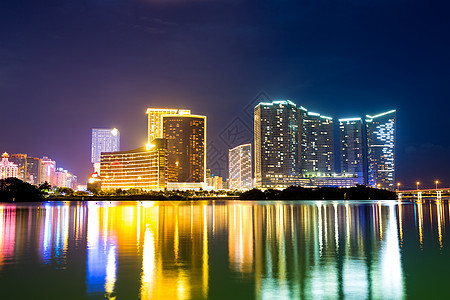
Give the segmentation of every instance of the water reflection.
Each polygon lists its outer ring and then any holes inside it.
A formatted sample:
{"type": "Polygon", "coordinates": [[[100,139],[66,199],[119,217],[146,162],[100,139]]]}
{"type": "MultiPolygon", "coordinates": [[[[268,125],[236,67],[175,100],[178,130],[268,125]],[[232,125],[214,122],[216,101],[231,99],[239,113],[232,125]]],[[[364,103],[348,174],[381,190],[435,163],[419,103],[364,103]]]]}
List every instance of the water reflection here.
{"type": "Polygon", "coordinates": [[[450,203],[446,201],[419,201],[411,202],[367,202],[320,201],[312,202],[202,202],[52,203],[41,205],[0,205],[0,278],[11,276],[10,265],[27,270],[32,258],[40,262],[42,275],[56,269],[75,271],[85,277],[82,281],[78,275],[72,279],[85,287],[87,297],[113,299],[122,297],[148,299],[166,298],[185,299],[228,298],[231,286],[238,285],[243,289],[233,292],[259,299],[274,298],[406,298],[405,266],[402,262],[406,243],[422,252],[428,248],[438,247],[441,254],[446,253],[445,243],[446,237],[445,224],[449,222],[450,203]]]}
{"type": "Polygon", "coordinates": [[[115,232],[115,228],[111,225],[114,221],[110,213],[111,209],[107,207],[103,207],[96,205],[89,205],[89,209],[87,225],[87,263],[86,267],[87,271],[87,294],[104,294],[108,298],[113,298],[115,287],[117,268],[117,238],[115,232]]]}
{"type": "Polygon", "coordinates": [[[0,267],[5,264],[11,263],[14,255],[15,243],[16,215],[16,211],[15,207],[0,207],[0,267]]]}

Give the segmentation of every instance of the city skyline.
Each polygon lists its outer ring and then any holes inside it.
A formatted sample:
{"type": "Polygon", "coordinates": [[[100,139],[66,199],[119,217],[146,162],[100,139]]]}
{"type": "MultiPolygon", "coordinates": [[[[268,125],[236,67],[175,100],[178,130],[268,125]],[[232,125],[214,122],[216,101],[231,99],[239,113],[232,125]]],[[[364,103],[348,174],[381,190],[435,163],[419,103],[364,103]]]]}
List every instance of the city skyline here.
{"type": "MultiPolygon", "coordinates": [[[[395,164],[394,155],[396,119],[396,110],[366,116],[364,123],[361,118],[339,119],[339,133],[333,127],[333,118],[311,112],[289,100],[280,100],[269,102],[259,102],[254,109],[254,130],[255,160],[249,164],[255,164],[254,183],[245,187],[284,188],[291,185],[306,186],[351,186],[361,184],[393,190],[401,184],[395,180],[395,164]],[[336,134],[341,148],[335,152],[334,140],[336,134]],[[335,161],[340,164],[339,172],[335,170],[335,161]]],[[[120,145],[120,132],[116,129],[92,129],[92,151],[91,161],[96,172],[100,175],[100,159],[96,157],[100,152],[112,162],[112,166],[117,163],[116,157],[122,156],[123,170],[114,169],[104,178],[109,183],[104,187],[109,190],[116,185],[120,188],[140,188],[156,190],[167,187],[174,189],[198,189],[207,185],[206,142],[206,116],[192,115],[188,109],[148,108],[146,112],[148,116],[148,143],[138,149],[118,152],[120,145]],[[144,179],[137,175],[124,173],[125,169],[133,168],[134,155],[143,156],[153,147],[154,139],[163,139],[168,156],[160,166],[165,166],[164,176],[153,183],[144,183],[144,179]],[[112,174],[117,174],[123,180],[137,183],[133,184],[114,183],[112,174]],[[104,148],[109,151],[99,151],[104,148]]],[[[56,162],[44,157],[39,162],[39,183],[47,182],[54,186],[66,186],[57,183],[68,179],[57,179],[66,174],[73,175],[61,168],[56,169],[56,162]]],[[[12,154],[19,167],[16,177],[22,178],[26,175],[26,154],[12,154]]],[[[229,168],[228,176],[222,176],[234,180],[231,151],[242,146],[231,149],[227,163],[229,168]]],[[[149,170],[157,167],[148,165],[149,170]]],[[[222,177],[215,176],[222,181],[222,177]]],[[[149,161],[154,161],[148,156],[149,161]]]]}

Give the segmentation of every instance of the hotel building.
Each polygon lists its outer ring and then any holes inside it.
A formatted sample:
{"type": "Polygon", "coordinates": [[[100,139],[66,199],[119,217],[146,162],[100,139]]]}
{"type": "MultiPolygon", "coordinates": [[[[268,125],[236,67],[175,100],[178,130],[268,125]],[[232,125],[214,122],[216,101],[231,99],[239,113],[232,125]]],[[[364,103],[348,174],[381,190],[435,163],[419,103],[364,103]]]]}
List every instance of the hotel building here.
{"type": "Polygon", "coordinates": [[[4,179],[12,177],[18,178],[19,174],[18,169],[18,165],[14,163],[9,161],[9,156],[6,152],[2,154],[2,159],[0,163],[0,179],[4,179]]]}
{"type": "Polygon", "coordinates": [[[137,149],[128,151],[106,152],[102,152],[100,166],[102,181],[102,189],[127,189],[134,188],[146,190],[161,190],[167,187],[167,141],[164,139],[154,139],[151,144],[137,149]]]}
{"type": "Polygon", "coordinates": [[[300,128],[301,128],[300,136],[301,146],[301,169],[304,177],[324,176],[324,175],[335,173],[334,160],[334,149],[333,126],[333,121],[331,117],[327,117],[313,112],[309,112],[301,106],[298,111],[300,128]]]}
{"type": "Polygon", "coordinates": [[[233,190],[247,190],[252,188],[252,150],[251,144],[243,144],[229,150],[229,185],[228,189],[233,190]]]}
{"type": "Polygon", "coordinates": [[[286,101],[274,101],[270,103],[261,102],[254,109],[254,129],[255,161],[255,186],[262,188],[282,188],[299,184],[300,167],[299,154],[299,142],[298,125],[297,106],[292,102],[288,100],[286,101]]]}
{"type": "Polygon", "coordinates": [[[52,160],[45,156],[41,159],[41,162],[39,168],[39,183],[41,184],[45,182],[46,182],[52,186],[56,185],[54,180],[55,176],[56,166],[56,162],[52,160]]]}
{"type": "Polygon", "coordinates": [[[162,115],[176,115],[181,114],[188,115],[192,114],[190,110],[179,109],[157,108],[148,108],[146,112],[148,116],[148,142],[150,143],[156,138],[163,138],[162,121],[162,115]]]}
{"type": "Polygon", "coordinates": [[[110,129],[100,129],[96,128],[92,130],[91,158],[91,163],[93,163],[94,171],[100,174],[100,160],[102,152],[109,152],[120,151],[120,132],[116,128],[110,129]]]}
{"type": "Polygon", "coordinates": [[[345,119],[339,119],[339,129],[340,147],[341,155],[340,159],[341,169],[341,173],[346,174],[354,174],[359,178],[358,184],[363,184],[364,180],[363,174],[364,170],[363,161],[364,163],[363,134],[363,124],[361,118],[349,118],[345,119]]]}
{"type": "Polygon", "coordinates": [[[206,116],[191,115],[189,111],[184,110],[175,115],[161,115],[163,138],[167,140],[167,149],[168,189],[200,189],[205,185],[206,169],[206,116]]]}
{"type": "Polygon", "coordinates": [[[395,135],[396,113],[395,109],[390,111],[374,115],[366,115],[366,121],[367,157],[367,181],[368,185],[375,187],[393,190],[395,182],[395,135]]]}

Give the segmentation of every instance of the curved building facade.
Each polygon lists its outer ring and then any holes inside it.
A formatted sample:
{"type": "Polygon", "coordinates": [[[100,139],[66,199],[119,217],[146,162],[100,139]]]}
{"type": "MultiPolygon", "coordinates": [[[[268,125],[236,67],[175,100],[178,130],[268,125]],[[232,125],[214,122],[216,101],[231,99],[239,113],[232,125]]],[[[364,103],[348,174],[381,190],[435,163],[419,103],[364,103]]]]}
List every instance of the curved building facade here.
{"type": "Polygon", "coordinates": [[[101,163],[100,163],[102,182],[102,189],[127,189],[134,188],[146,190],[161,190],[167,187],[167,153],[166,140],[162,139],[154,139],[151,145],[128,151],[108,152],[101,153],[101,163]]]}

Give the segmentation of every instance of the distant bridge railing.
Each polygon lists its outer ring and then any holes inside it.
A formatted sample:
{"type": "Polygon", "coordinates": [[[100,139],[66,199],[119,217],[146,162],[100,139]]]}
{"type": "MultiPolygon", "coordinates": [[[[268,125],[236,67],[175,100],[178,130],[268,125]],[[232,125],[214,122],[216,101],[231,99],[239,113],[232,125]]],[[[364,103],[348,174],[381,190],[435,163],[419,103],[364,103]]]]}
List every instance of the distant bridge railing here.
{"type": "Polygon", "coordinates": [[[404,190],[397,190],[396,192],[399,198],[406,197],[416,197],[420,199],[423,197],[436,197],[439,199],[443,197],[441,196],[450,196],[450,188],[437,188],[439,189],[433,188],[435,189],[424,189],[404,190]]]}

